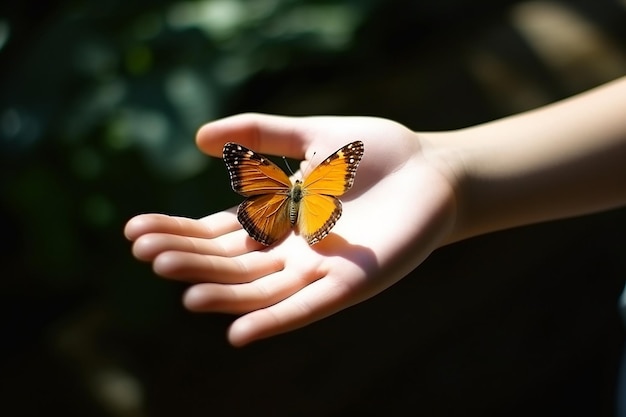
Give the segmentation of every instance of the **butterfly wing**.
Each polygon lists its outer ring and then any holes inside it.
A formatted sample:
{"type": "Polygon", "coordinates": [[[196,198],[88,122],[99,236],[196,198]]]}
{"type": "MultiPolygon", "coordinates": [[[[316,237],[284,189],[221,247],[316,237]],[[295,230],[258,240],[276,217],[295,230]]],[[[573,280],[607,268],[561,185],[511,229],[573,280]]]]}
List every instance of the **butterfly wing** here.
{"type": "Polygon", "coordinates": [[[339,196],[343,194],[352,187],[358,166],[363,156],[364,150],[363,142],[356,141],[346,145],[328,157],[321,163],[304,179],[303,188],[306,193],[339,196]]]}
{"type": "Polygon", "coordinates": [[[291,228],[288,211],[288,196],[280,194],[264,194],[250,197],[243,201],[238,208],[238,220],[251,237],[257,241],[265,245],[270,245],[278,240],[286,234],[291,228]]]}
{"type": "Polygon", "coordinates": [[[265,245],[269,245],[278,240],[288,232],[291,227],[288,211],[288,203],[289,193],[292,186],[290,179],[279,167],[267,158],[235,143],[229,142],[223,147],[223,157],[229,173],[232,188],[236,192],[248,198],[241,203],[238,209],[238,220],[251,237],[265,245]]]}
{"type": "Polygon", "coordinates": [[[340,217],[342,213],[342,204],[337,197],[343,194],[352,187],[358,166],[364,153],[364,144],[360,141],[355,141],[343,147],[328,157],[309,174],[305,179],[302,186],[303,190],[303,197],[300,203],[298,222],[299,231],[311,245],[317,243],[327,235],[340,217]]]}
{"type": "Polygon", "coordinates": [[[318,194],[308,194],[300,202],[298,221],[298,230],[311,246],[326,237],[341,215],[342,211],[342,205],[340,200],[333,196],[318,194]]]}
{"type": "Polygon", "coordinates": [[[246,197],[263,194],[274,193],[281,193],[288,194],[292,185],[290,179],[279,167],[266,157],[235,143],[230,142],[225,144],[223,151],[223,158],[228,170],[232,187],[234,191],[246,197]]]}

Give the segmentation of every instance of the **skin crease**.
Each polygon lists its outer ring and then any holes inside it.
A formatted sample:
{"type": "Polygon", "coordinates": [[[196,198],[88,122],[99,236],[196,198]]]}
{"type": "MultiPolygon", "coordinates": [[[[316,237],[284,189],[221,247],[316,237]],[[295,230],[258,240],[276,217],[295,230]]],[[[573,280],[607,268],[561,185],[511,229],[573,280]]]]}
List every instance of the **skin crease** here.
{"type": "Polygon", "coordinates": [[[294,118],[255,114],[238,115],[208,123],[199,129],[196,141],[201,151],[219,158],[225,141],[233,140],[260,153],[302,159],[305,167],[315,152],[325,155],[353,140],[363,140],[366,149],[353,186],[342,198],[344,214],[326,238],[312,247],[295,233],[267,248],[251,239],[236,220],[236,207],[197,220],[158,214],[141,214],[129,220],[124,235],[133,242],[132,252],[137,259],[151,263],[157,275],[192,283],[182,302],[190,311],[238,314],[226,334],[231,345],[239,346],[304,326],[374,296],[404,277],[436,249],[453,242],[497,230],[604,210],[626,205],[626,118],[622,117],[626,102],[626,77],[580,95],[527,113],[463,129],[445,132],[415,132],[391,120],[366,117],[314,117],[294,118]]]}

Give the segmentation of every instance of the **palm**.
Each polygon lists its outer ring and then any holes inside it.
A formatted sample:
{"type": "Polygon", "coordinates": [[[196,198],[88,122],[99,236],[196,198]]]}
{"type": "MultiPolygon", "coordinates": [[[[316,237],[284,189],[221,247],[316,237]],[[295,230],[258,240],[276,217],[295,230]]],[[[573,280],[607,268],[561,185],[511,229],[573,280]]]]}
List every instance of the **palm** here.
{"type": "Polygon", "coordinates": [[[243,116],[208,125],[199,132],[198,144],[207,153],[219,155],[224,142],[233,138],[245,145],[262,153],[284,154],[293,157],[311,156],[325,155],[354,139],[365,142],[365,152],[352,189],[342,197],[343,215],[330,234],[315,246],[309,246],[304,239],[293,233],[268,249],[252,241],[237,223],[233,209],[197,220],[145,215],[131,220],[127,227],[127,236],[135,241],[134,250],[136,257],[154,262],[155,272],[165,276],[197,282],[186,294],[185,303],[192,310],[247,313],[234,322],[229,335],[231,342],[237,345],[302,326],[370,297],[391,285],[416,267],[445,237],[452,222],[452,194],[449,182],[422,157],[416,134],[394,122],[371,118],[319,118],[291,119],[251,116],[243,116]]]}

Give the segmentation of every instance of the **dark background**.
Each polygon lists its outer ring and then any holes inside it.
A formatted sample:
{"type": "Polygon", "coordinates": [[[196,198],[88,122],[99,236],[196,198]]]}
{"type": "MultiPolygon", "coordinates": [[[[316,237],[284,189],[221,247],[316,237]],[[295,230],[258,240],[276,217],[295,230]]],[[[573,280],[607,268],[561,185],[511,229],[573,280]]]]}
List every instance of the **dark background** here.
{"type": "Polygon", "coordinates": [[[225,330],[232,316],[189,314],[179,303],[185,285],[156,278],[148,266],[135,261],[121,232],[127,219],[144,211],[199,217],[238,203],[221,161],[203,156],[194,147],[195,131],[203,122],[245,110],[297,115],[352,114],[388,117],[417,130],[446,130],[472,125],[536,107],[579,92],[626,74],[626,2],[617,0],[539,1],[349,1],[225,0],[181,2],[137,0],[92,2],[66,1],[6,1],[0,7],[0,143],[1,149],[0,414],[14,416],[251,416],[427,415],[432,416],[614,416],[617,374],[625,334],[616,305],[626,274],[626,213],[625,209],[491,234],[440,249],[411,275],[373,299],[306,328],[237,350],[225,344],[225,330]]]}

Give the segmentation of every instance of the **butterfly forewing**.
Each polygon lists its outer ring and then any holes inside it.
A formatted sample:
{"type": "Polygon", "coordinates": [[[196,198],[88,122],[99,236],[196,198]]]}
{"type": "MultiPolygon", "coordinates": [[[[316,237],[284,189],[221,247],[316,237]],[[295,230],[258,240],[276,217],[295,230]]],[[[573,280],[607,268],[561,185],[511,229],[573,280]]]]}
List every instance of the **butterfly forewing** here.
{"type": "Polygon", "coordinates": [[[364,151],[364,146],[362,141],[355,141],[343,147],[328,157],[313,170],[304,180],[303,187],[306,193],[339,196],[352,187],[358,166],[362,158],[364,151]]]}
{"type": "Polygon", "coordinates": [[[229,173],[232,188],[236,192],[246,197],[256,195],[274,193],[288,194],[291,187],[291,182],[287,175],[275,164],[266,157],[235,143],[229,142],[223,147],[223,157],[229,173]]]}

